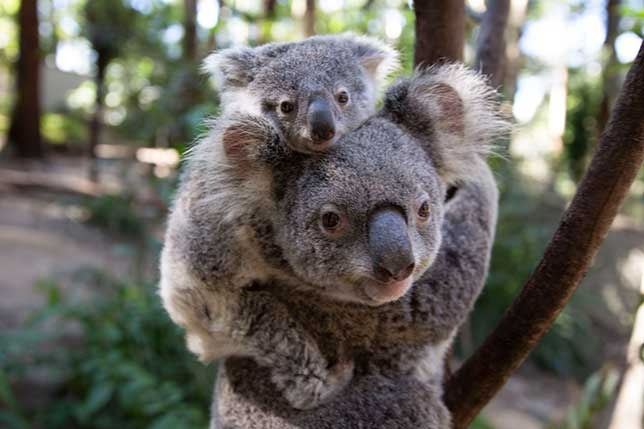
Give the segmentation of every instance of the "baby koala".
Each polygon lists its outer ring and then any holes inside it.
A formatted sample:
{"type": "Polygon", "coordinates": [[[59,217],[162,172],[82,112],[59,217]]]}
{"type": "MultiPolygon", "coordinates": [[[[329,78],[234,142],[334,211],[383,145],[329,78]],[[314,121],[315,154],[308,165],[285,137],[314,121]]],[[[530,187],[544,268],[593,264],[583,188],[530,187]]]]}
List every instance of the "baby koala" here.
{"type": "Polygon", "coordinates": [[[252,48],[247,47],[226,49],[212,54],[205,60],[204,69],[213,75],[220,91],[223,115],[233,111],[267,117],[276,124],[284,137],[286,144],[297,152],[312,153],[324,151],[343,134],[355,128],[374,112],[378,91],[386,76],[398,67],[398,53],[376,39],[362,36],[338,35],[332,36],[317,36],[293,43],[274,43],[252,48]]]}
{"type": "Polygon", "coordinates": [[[270,294],[257,289],[257,285],[272,279],[288,282],[297,281],[265,261],[264,249],[271,248],[271,217],[275,210],[276,191],[273,185],[275,159],[287,160],[292,156],[316,154],[328,150],[341,135],[357,127],[375,111],[376,94],[384,78],[397,64],[397,53],[375,39],[351,36],[320,36],[293,43],[276,43],[253,48],[225,49],[208,57],[204,67],[213,74],[220,88],[222,113],[209,134],[190,150],[186,167],[169,220],[161,260],[160,296],[172,320],[186,330],[188,348],[204,362],[231,355],[248,356],[271,368],[273,381],[294,408],[311,408],[332,396],[350,380],[353,367],[351,361],[327,362],[317,346],[288,314],[288,309],[270,294]],[[260,120],[244,119],[251,114],[260,120]]]}

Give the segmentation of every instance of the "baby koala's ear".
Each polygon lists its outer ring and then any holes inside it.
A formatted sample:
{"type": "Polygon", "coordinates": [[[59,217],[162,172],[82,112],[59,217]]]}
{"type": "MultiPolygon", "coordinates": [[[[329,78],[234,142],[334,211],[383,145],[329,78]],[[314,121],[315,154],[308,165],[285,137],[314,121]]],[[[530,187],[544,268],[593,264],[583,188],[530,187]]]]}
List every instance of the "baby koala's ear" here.
{"type": "Polygon", "coordinates": [[[400,67],[398,52],[392,47],[376,38],[365,36],[360,36],[347,34],[343,36],[351,49],[356,59],[370,77],[377,88],[383,85],[385,80],[389,75],[400,67]]]}
{"type": "Polygon", "coordinates": [[[251,167],[257,163],[268,162],[278,159],[283,152],[288,149],[281,142],[281,138],[279,133],[269,120],[259,116],[240,115],[229,118],[220,119],[217,125],[217,130],[221,138],[221,143],[225,157],[231,165],[237,168],[251,167]]]}
{"type": "Polygon", "coordinates": [[[439,173],[447,183],[454,184],[465,180],[473,174],[473,166],[493,151],[497,140],[509,131],[509,122],[501,112],[497,92],[487,84],[485,77],[459,64],[448,64],[417,71],[411,79],[402,81],[391,87],[386,94],[383,112],[394,121],[402,125],[419,140],[433,161],[439,173]]]}
{"type": "Polygon", "coordinates": [[[213,76],[218,90],[223,91],[233,88],[241,88],[246,86],[253,80],[255,71],[260,64],[259,55],[255,49],[246,47],[240,47],[238,48],[230,48],[217,51],[209,55],[204,61],[202,67],[203,71],[213,76]]]}

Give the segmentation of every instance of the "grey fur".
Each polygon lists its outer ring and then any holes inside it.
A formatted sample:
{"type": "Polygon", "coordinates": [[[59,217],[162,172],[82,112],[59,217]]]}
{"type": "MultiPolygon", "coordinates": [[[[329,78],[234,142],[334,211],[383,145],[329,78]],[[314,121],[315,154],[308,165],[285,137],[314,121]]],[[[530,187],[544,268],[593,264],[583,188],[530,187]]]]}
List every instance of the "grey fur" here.
{"type": "Polygon", "coordinates": [[[272,240],[284,251],[274,262],[281,271],[290,269],[301,282],[296,286],[278,281],[268,282],[258,292],[271,294],[287,307],[290,315],[310,336],[330,362],[354,360],[354,377],[345,390],[313,410],[297,411],[278,398],[267,372],[250,359],[230,358],[223,365],[213,408],[213,428],[364,428],[449,428],[451,419],[440,398],[444,354],[458,326],[462,323],[484,284],[496,222],[498,194],[492,174],[483,160],[493,137],[506,128],[490,95],[481,88],[454,87],[457,94],[474,90],[486,96],[473,99],[486,106],[470,106],[463,97],[463,114],[446,117],[440,111],[452,107],[440,105],[445,88],[439,86],[436,98],[423,91],[408,91],[413,88],[437,89],[422,83],[442,75],[465,74],[459,81],[484,85],[482,79],[456,65],[426,71],[393,87],[386,98],[384,110],[346,137],[337,146],[318,158],[291,157],[275,170],[273,188],[284,189],[284,183],[294,184],[278,195],[272,240]],[[417,261],[414,285],[401,298],[387,303],[376,302],[365,291],[373,282],[365,228],[373,208],[391,204],[403,209],[409,220],[409,231],[417,261]],[[323,206],[330,203],[342,208],[350,219],[351,232],[340,239],[323,237],[315,220],[323,206]],[[413,221],[413,206],[419,187],[431,199],[430,220],[421,226],[413,221]],[[449,202],[443,203],[448,183],[459,183],[459,190],[449,202]],[[489,108],[489,122],[476,122],[468,112],[480,113],[489,108]],[[450,136],[491,136],[475,143],[450,136]],[[458,127],[444,122],[460,116],[458,127]],[[471,150],[452,147],[458,143],[471,150]]]}
{"type": "Polygon", "coordinates": [[[273,290],[319,344],[325,356],[335,356],[338,349],[348,349],[355,360],[355,373],[350,385],[329,402],[309,411],[297,411],[278,399],[265,371],[250,359],[228,358],[221,368],[213,406],[212,428],[240,429],[245,428],[270,429],[365,428],[392,429],[444,429],[450,427],[450,417],[440,398],[442,393],[440,385],[444,355],[454,333],[469,312],[484,283],[496,219],[497,192],[492,175],[481,162],[479,180],[465,183],[448,204],[442,227],[442,244],[433,264],[405,296],[396,301],[376,308],[321,298],[314,293],[290,294],[276,284],[273,290]]]}
{"type": "Polygon", "coordinates": [[[314,37],[295,43],[278,43],[252,48],[238,48],[219,51],[206,60],[205,67],[219,79],[223,112],[208,135],[190,151],[187,170],[184,176],[169,220],[161,262],[160,294],[172,319],[186,330],[188,347],[204,362],[231,355],[253,356],[273,369],[273,379],[293,406],[300,408],[313,407],[343,387],[352,375],[351,361],[329,364],[296,321],[288,317],[287,309],[269,295],[247,291],[253,284],[277,277],[287,281],[279,267],[264,262],[265,257],[276,258],[278,250],[271,242],[271,225],[268,214],[275,211],[272,174],[278,159],[289,160],[292,148],[302,152],[310,152],[311,145],[306,124],[308,101],[313,97],[328,99],[326,105],[333,104],[337,137],[356,127],[375,110],[376,88],[397,63],[397,52],[374,39],[346,35],[314,37]],[[286,97],[300,106],[292,116],[280,116],[275,106],[286,97]],[[350,93],[350,103],[340,107],[332,97],[339,87],[350,93]]]}
{"type": "Polygon", "coordinates": [[[239,112],[265,116],[275,122],[292,149],[307,153],[325,150],[329,145],[320,146],[313,141],[308,116],[310,102],[315,99],[325,101],[331,108],[331,113],[335,120],[336,138],[356,127],[374,113],[377,94],[387,75],[399,66],[397,51],[371,37],[348,35],[316,36],[297,42],[268,44],[253,48],[245,47],[225,49],[212,54],[204,61],[204,69],[213,75],[220,91],[224,116],[233,112],[239,112]],[[292,113],[285,114],[280,111],[280,104],[284,101],[292,102],[295,107],[292,113]],[[342,90],[347,91],[350,101],[346,104],[339,104],[335,96],[342,90]]]}
{"type": "MultiPolygon", "coordinates": [[[[223,355],[252,356],[236,372],[233,359],[228,362],[217,412],[230,427],[327,427],[343,403],[377,403],[416,422],[415,412],[426,416],[428,427],[446,427],[448,419],[437,385],[445,349],[483,286],[496,219],[497,189],[481,155],[487,152],[492,139],[504,126],[483,79],[457,65],[428,70],[396,85],[386,96],[385,109],[319,156],[303,156],[285,147],[280,130],[263,118],[236,117],[219,123],[212,137],[196,147],[170,221],[162,263],[161,295],[173,320],[187,328],[190,348],[209,359],[223,355]],[[415,260],[413,280],[402,289],[377,281],[366,232],[373,212],[383,206],[393,206],[404,215],[409,227],[404,238],[411,243],[415,260]],[[328,203],[344,215],[349,229],[343,236],[331,238],[320,231],[320,212],[328,203]],[[291,406],[309,408],[329,402],[308,414],[289,409],[282,419],[275,388],[282,391],[291,406]],[[423,410],[385,400],[396,396],[434,398],[423,410]],[[447,186],[456,182],[462,187],[454,199],[444,205],[447,186]],[[427,201],[430,207],[427,221],[416,218],[419,201],[427,201]],[[378,380],[381,393],[370,394],[364,379],[378,380]],[[254,384],[241,384],[248,370],[254,384]],[[338,394],[355,376],[346,393],[338,394]],[[267,393],[255,397],[253,389],[267,393]],[[271,368],[265,372],[255,364],[271,368]]],[[[353,427],[392,427],[357,424],[371,418],[357,411],[353,427]]]]}

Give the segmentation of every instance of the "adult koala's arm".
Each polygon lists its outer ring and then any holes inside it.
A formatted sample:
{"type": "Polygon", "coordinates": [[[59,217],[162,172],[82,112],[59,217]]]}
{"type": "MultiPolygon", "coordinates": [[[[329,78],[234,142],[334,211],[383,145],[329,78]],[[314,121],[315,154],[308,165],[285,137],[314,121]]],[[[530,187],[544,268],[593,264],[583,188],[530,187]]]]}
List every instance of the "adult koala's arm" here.
{"type": "Polygon", "coordinates": [[[417,283],[412,290],[412,307],[415,311],[414,320],[420,325],[419,329],[427,334],[433,344],[448,340],[470,311],[484,284],[486,278],[494,236],[497,217],[498,199],[498,190],[492,172],[482,159],[477,166],[477,174],[458,189],[452,199],[447,203],[442,232],[442,242],[438,255],[429,270],[417,283]]]}

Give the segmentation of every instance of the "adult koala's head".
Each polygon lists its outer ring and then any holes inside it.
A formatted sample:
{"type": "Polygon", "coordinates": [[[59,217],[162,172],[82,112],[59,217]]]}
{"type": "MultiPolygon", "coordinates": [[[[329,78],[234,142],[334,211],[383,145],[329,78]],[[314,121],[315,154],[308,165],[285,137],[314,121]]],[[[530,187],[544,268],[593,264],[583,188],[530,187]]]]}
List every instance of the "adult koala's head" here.
{"type": "Polygon", "coordinates": [[[456,64],[425,70],[391,88],[386,95],[383,109],[359,128],[347,134],[333,147],[318,156],[289,155],[274,165],[272,177],[277,210],[273,217],[274,240],[282,250],[284,259],[301,282],[325,295],[341,300],[377,306],[400,298],[429,267],[440,246],[444,204],[448,187],[468,180],[473,176],[497,135],[507,128],[499,115],[494,91],[487,86],[482,77],[456,64]]]}
{"type": "Polygon", "coordinates": [[[209,56],[204,63],[205,70],[213,74],[220,90],[224,112],[238,111],[243,113],[266,116],[278,125],[287,144],[294,150],[305,153],[322,152],[335,143],[340,136],[359,125],[374,113],[377,91],[387,74],[398,66],[397,52],[376,39],[349,35],[312,37],[299,42],[268,44],[253,48],[246,47],[221,50],[209,56]]]}

